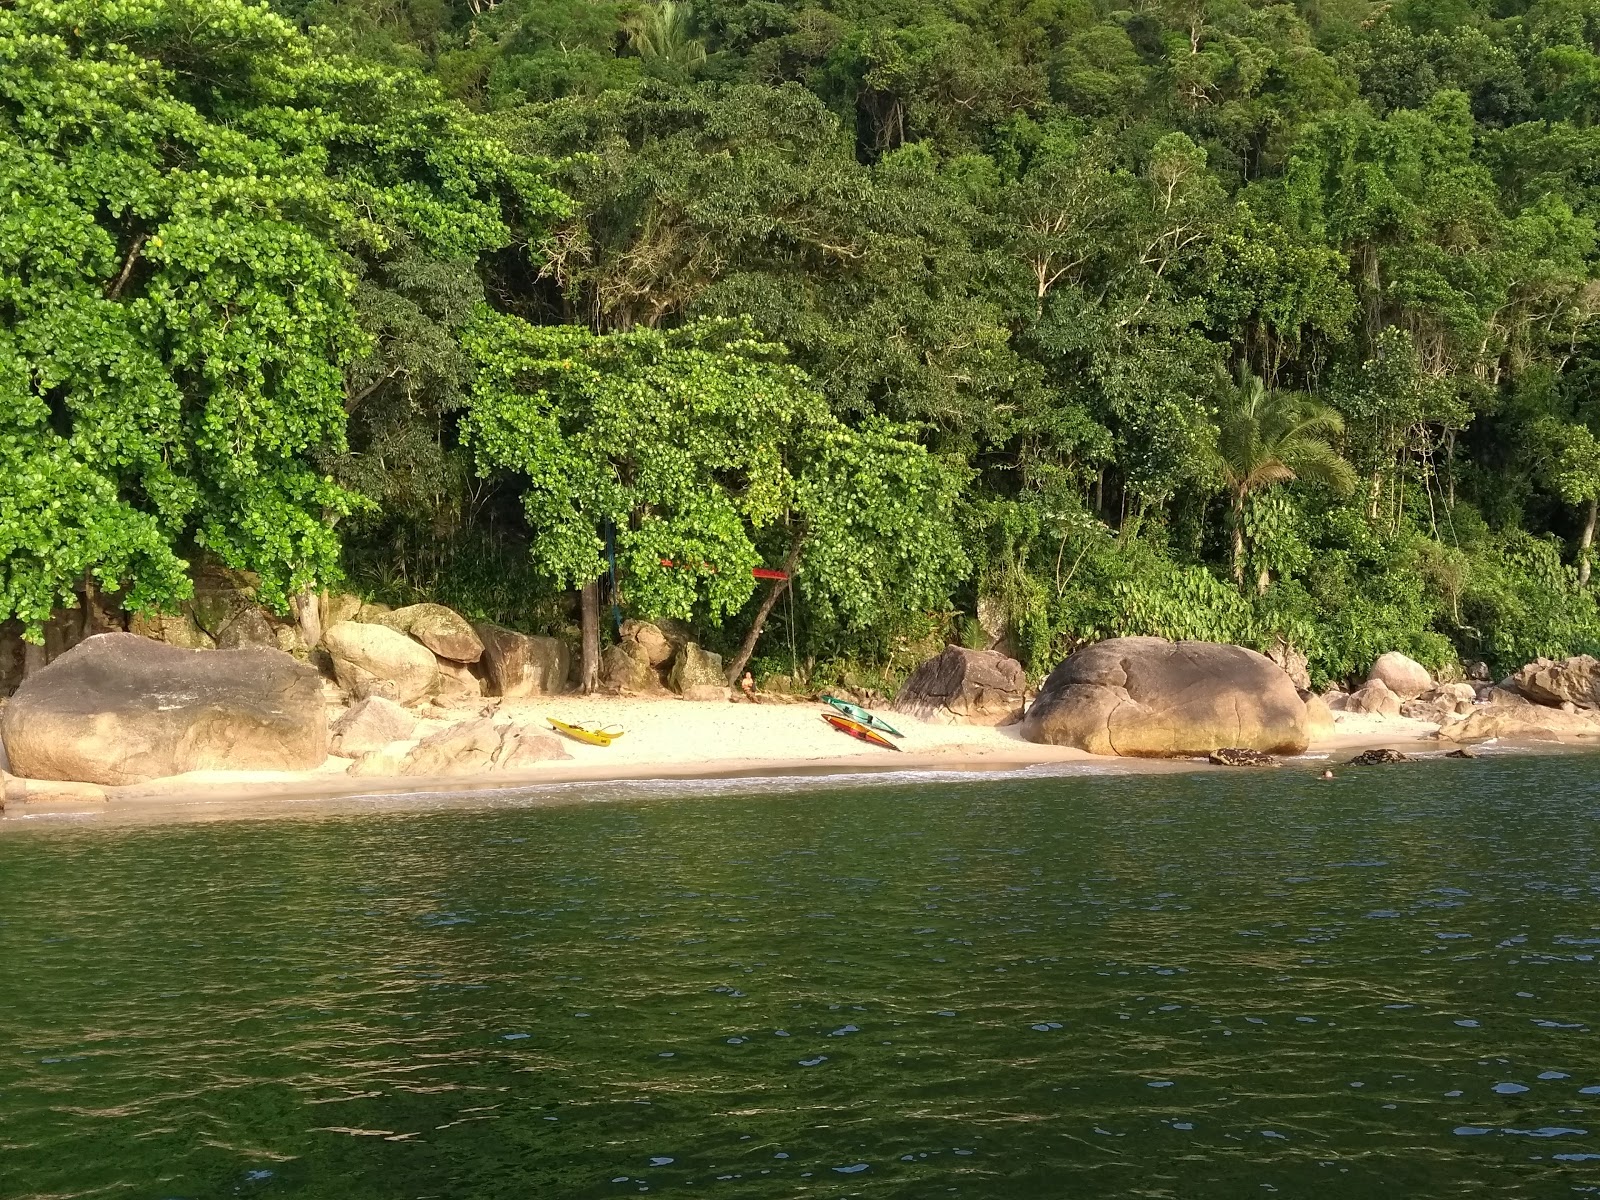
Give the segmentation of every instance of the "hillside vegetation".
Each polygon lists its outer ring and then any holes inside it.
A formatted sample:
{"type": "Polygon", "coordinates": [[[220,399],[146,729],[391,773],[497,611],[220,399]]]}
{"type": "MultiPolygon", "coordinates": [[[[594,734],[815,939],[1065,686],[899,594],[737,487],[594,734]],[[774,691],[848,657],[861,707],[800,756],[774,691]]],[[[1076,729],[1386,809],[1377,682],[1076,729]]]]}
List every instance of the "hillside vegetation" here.
{"type": "Polygon", "coordinates": [[[755,673],[899,672],[941,636],[1008,645],[1037,673],[1084,639],[1128,632],[1300,647],[1318,683],[1363,673],[1380,652],[1399,648],[1433,667],[1480,658],[1497,668],[1600,646],[1591,562],[1600,472],[1600,0],[1123,4],[1069,0],[280,0],[0,0],[0,615],[37,625],[91,583],[134,607],[173,603],[200,555],[255,573],[277,606],[340,576],[388,601],[429,598],[531,630],[570,627],[581,587],[604,612],[684,618],[728,652],[765,616],[755,673]],[[775,602],[750,569],[788,565],[796,586],[775,602]]]}

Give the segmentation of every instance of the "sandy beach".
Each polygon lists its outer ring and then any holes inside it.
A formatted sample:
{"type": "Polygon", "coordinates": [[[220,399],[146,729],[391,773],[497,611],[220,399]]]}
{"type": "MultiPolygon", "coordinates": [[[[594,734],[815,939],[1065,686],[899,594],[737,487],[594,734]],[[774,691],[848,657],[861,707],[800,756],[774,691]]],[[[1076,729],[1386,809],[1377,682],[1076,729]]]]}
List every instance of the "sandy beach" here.
{"type": "MultiPolygon", "coordinates": [[[[349,759],[331,755],[317,770],[304,772],[220,771],[194,772],[138,785],[110,787],[28,780],[25,795],[8,799],[3,820],[76,814],[143,819],[261,818],[291,812],[395,807],[418,797],[467,799],[554,785],[888,773],[966,773],[1029,770],[1057,772],[1150,773],[1212,769],[1201,759],[1167,760],[1094,756],[1077,749],[1039,745],[1023,740],[1015,727],[934,724],[892,716],[904,736],[892,752],[853,740],[822,722],[819,703],[693,702],[670,697],[554,696],[498,703],[493,712],[495,721],[544,730],[550,717],[573,723],[622,726],[627,732],[608,748],[561,739],[569,758],[534,764],[520,770],[431,778],[412,776],[351,776],[349,759]]],[[[1437,726],[1424,721],[1340,712],[1332,735],[1315,741],[1304,757],[1284,760],[1286,766],[1318,767],[1368,748],[1389,747],[1416,754],[1439,754],[1450,748],[1433,738],[1437,726]]],[[[475,708],[430,717],[419,725],[410,744],[482,711],[475,708]]],[[[564,788],[564,799],[582,798],[583,791],[564,788]]]]}

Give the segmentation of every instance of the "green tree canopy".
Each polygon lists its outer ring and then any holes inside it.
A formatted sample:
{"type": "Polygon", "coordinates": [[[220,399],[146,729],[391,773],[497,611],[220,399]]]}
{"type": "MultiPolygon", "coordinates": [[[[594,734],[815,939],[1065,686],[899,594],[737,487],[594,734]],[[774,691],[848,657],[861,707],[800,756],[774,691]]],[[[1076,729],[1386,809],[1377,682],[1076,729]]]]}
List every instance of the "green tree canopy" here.
{"type": "Polygon", "coordinates": [[[0,8],[0,226],[0,619],[15,614],[34,629],[89,573],[135,608],[171,601],[186,591],[184,556],[197,548],[261,576],[264,596],[273,603],[339,569],[334,523],[361,501],[319,467],[319,459],[344,447],[347,390],[343,366],[368,347],[351,302],[355,264],[408,237],[444,255],[472,254],[505,243],[508,195],[533,216],[554,206],[555,196],[420,78],[323,54],[283,19],[240,0],[21,0],[0,8]]]}
{"type": "Polygon", "coordinates": [[[913,431],[876,421],[854,431],[833,418],[806,376],[742,322],[704,319],[673,330],[640,330],[602,335],[572,326],[535,327],[517,318],[483,312],[465,341],[478,366],[465,430],[482,472],[510,471],[520,479],[536,565],[564,586],[576,586],[603,574],[607,534],[613,535],[622,586],[630,605],[650,615],[723,617],[742,608],[755,590],[752,568],[782,562],[793,545],[802,548],[790,560],[802,585],[832,602],[849,622],[867,624],[891,612],[937,605],[966,564],[954,532],[953,509],[960,477],[911,439],[913,431]]]}

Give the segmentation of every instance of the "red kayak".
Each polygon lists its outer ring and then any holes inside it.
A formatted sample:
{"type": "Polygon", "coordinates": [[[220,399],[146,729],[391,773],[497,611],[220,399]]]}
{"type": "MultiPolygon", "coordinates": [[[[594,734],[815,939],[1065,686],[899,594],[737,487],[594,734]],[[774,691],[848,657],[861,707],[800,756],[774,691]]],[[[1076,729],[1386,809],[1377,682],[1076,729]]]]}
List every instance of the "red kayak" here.
{"type": "Polygon", "coordinates": [[[898,751],[902,751],[900,747],[889,741],[880,734],[857,721],[836,713],[823,713],[821,718],[834,728],[859,740],[878,747],[898,751]]]}

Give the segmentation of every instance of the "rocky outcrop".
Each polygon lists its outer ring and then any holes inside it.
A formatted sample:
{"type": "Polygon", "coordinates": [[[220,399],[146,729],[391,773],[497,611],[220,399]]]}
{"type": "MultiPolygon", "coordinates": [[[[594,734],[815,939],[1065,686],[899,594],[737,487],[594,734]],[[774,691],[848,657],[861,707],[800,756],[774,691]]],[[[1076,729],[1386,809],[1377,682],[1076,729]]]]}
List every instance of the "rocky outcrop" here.
{"type": "Polygon", "coordinates": [[[1401,707],[1401,716],[1442,724],[1472,711],[1477,701],[1477,690],[1469,683],[1458,682],[1441,684],[1413,700],[1406,701],[1401,707]]]}
{"type": "Polygon", "coordinates": [[[1074,746],[1096,754],[1150,757],[1207,756],[1220,747],[1236,747],[1276,754],[1299,754],[1308,747],[1307,708],[1287,675],[1263,655],[1238,646],[1136,637],[1106,640],[1074,653],[1049,675],[1021,724],[1022,737],[1037,743],[1074,746]]]}
{"type": "Polygon", "coordinates": [[[1412,761],[1410,757],[1399,751],[1391,748],[1380,748],[1364,751],[1350,760],[1347,765],[1360,766],[1374,766],[1408,762],[1412,761]]]}
{"type": "Polygon", "coordinates": [[[996,651],[978,651],[950,645],[944,651],[920,664],[897,692],[892,711],[932,723],[947,724],[1001,725],[1014,716],[1026,701],[1026,676],[1020,663],[996,651]]]}
{"type": "Polygon", "coordinates": [[[158,643],[134,634],[108,633],[90,638],[26,680],[0,715],[0,728],[13,772],[21,776],[112,785],[133,784],[195,770],[307,770],[326,759],[328,734],[320,679],[316,672],[274,649],[247,649],[200,653],[158,643]]]}
{"type": "Polygon", "coordinates": [[[241,605],[221,627],[216,639],[216,646],[221,649],[235,649],[253,646],[279,648],[277,633],[273,624],[262,610],[254,605],[241,605]]]}
{"type": "Polygon", "coordinates": [[[422,603],[375,615],[373,623],[406,634],[430,650],[440,658],[462,663],[477,663],[482,656],[484,647],[474,628],[465,618],[443,605],[422,603]]]}
{"type": "Polygon", "coordinates": [[[484,718],[453,725],[423,739],[406,757],[402,774],[428,777],[484,773],[490,770],[500,749],[503,730],[491,720],[484,718]]]}
{"type": "Polygon", "coordinates": [[[1372,679],[1345,700],[1344,711],[1351,713],[1397,717],[1401,715],[1402,699],[1380,679],[1372,679]]]}
{"type": "Polygon", "coordinates": [[[325,630],[345,621],[358,619],[364,603],[356,594],[324,591],[318,595],[318,606],[321,629],[325,630]]]}
{"type": "Polygon", "coordinates": [[[1583,741],[1600,737],[1600,722],[1587,715],[1539,705],[1493,704],[1479,707],[1464,719],[1442,726],[1437,734],[1440,739],[1456,743],[1472,743],[1498,739],[1514,741],[1583,741]]]}
{"type": "Polygon", "coordinates": [[[1237,767],[1273,767],[1281,765],[1280,760],[1271,755],[1252,749],[1237,747],[1218,748],[1208,756],[1208,761],[1214,765],[1237,767]]]}
{"type": "Polygon", "coordinates": [[[1434,680],[1425,667],[1398,651],[1391,651],[1379,657],[1369,673],[1368,681],[1380,681],[1402,701],[1416,698],[1434,687],[1434,680]]]}
{"type": "Polygon", "coordinates": [[[498,725],[486,717],[453,725],[426,737],[405,755],[397,755],[391,750],[375,750],[362,756],[350,767],[350,774],[364,776],[449,777],[524,770],[540,762],[569,759],[570,754],[558,739],[544,731],[528,727],[498,725]]]}
{"type": "Polygon", "coordinates": [[[652,666],[646,649],[637,642],[625,640],[607,647],[602,656],[600,678],[603,688],[609,692],[626,693],[639,693],[660,688],[660,680],[652,666]]]}
{"type": "Polygon", "coordinates": [[[323,646],[331,658],[337,681],[358,700],[379,695],[401,704],[415,704],[433,695],[438,685],[438,661],[429,649],[402,633],[381,625],[352,622],[343,622],[323,632],[323,646]]]}
{"type": "Polygon", "coordinates": [[[681,640],[676,643],[660,626],[646,621],[631,620],[621,623],[621,636],[624,643],[632,643],[638,647],[650,667],[659,668],[670,662],[678,646],[684,644],[681,640]]]}
{"type": "Polygon", "coordinates": [[[330,753],[354,759],[370,752],[382,750],[391,743],[410,739],[416,729],[417,718],[407,710],[390,700],[377,696],[372,696],[353,705],[331,727],[330,753]]]}
{"type": "Polygon", "coordinates": [[[513,728],[503,735],[501,751],[496,765],[501,771],[512,772],[526,769],[546,761],[570,760],[572,756],[560,739],[549,733],[527,728],[513,728]]]}
{"type": "Polygon", "coordinates": [[[1273,644],[1267,651],[1267,657],[1287,674],[1298,690],[1305,692],[1311,688],[1308,656],[1294,645],[1280,636],[1275,638],[1273,644]]]}
{"type": "Polygon", "coordinates": [[[173,613],[148,612],[131,614],[129,621],[129,633],[173,647],[187,649],[213,649],[216,641],[199,626],[192,615],[184,611],[173,613]]]}
{"type": "Polygon", "coordinates": [[[675,656],[669,680],[672,689],[685,699],[705,701],[726,700],[729,694],[721,656],[703,649],[695,643],[689,641],[681,647],[675,656]]]}
{"type": "Polygon", "coordinates": [[[483,646],[479,666],[487,682],[487,694],[510,698],[559,693],[566,689],[571,667],[571,654],[567,643],[557,638],[529,636],[491,623],[474,623],[473,628],[483,646]]]}
{"type": "Polygon", "coordinates": [[[468,665],[445,659],[438,659],[439,679],[434,698],[436,703],[444,706],[474,702],[482,698],[482,683],[468,665]]]}
{"type": "Polygon", "coordinates": [[[1600,659],[1585,655],[1558,661],[1541,658],[1525,666],[1511,676],[1505,684],[1536,704],[1559,707],[1566,703],[1582,709],[1600,708],[1600,659]]]}

